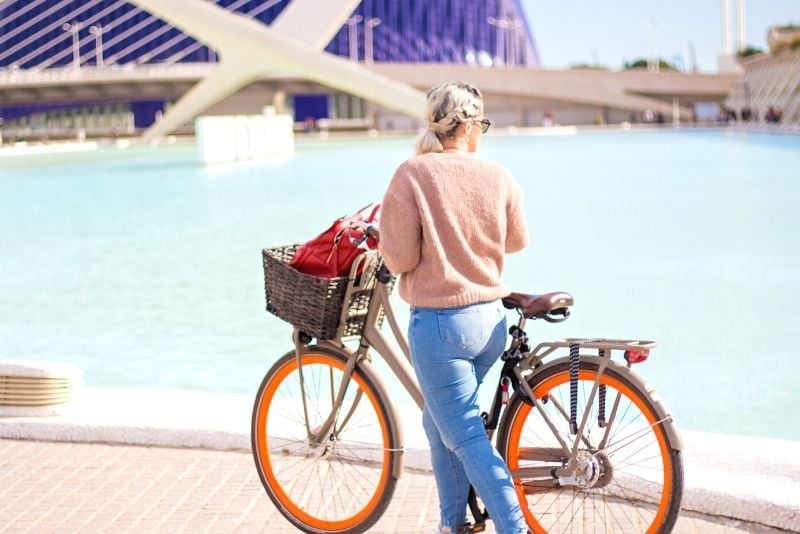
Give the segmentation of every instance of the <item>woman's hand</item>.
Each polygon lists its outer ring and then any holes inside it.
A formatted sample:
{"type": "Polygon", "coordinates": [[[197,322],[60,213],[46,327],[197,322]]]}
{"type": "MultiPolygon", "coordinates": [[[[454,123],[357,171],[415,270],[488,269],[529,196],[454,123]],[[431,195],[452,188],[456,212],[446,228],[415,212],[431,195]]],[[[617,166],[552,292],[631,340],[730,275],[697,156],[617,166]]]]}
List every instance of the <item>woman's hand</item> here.
{"type": "Polygon", "coordinates": [[[368,247],[373,249],[377,247],[377,244],[380,239],[380,232],[378,227],[375,223],[352,222],[349,227],[349,236],[351,241],[354,245],[358,246],[366,242],[368,247]]]}
{"type": "Polygon", "coordinates": [[[366,226],[366,234],[377,242],[380,241],[380,231],[377,225],[373,223],[366,226]]]}

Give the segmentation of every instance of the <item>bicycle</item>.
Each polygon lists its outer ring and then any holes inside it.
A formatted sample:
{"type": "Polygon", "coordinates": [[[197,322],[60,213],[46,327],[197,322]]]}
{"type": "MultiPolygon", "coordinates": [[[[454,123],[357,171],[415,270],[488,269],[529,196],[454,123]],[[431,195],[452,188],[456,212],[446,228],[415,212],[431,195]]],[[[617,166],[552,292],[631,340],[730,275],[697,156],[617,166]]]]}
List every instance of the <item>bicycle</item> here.
{"type": "MultiPolygon", "coordinates": [[[[568,339],[531,346],[525,329],[528,320],[563,321],[569,317],[573,299],[567,292],[538,295],[512,294],[502,302],[519,313],[518,322],[510,328],[510,346],[502,355],[502,370],[491,408],[483,416],[488,435],[509,467],[527,523],[533,532],[576,531],[591,528],[593,532],[670,532],[678,517],[683,487],[682,441],[672,417],[655,392],[630,367],[647,359],[654,341],[606,339],[568,339]],[[625,364],[611,358],[621,353],[625,364]]],[[[359,255],[348,278],[340,279],[338,290],[326,289],[326,300],[338,301],[340,307],[327,312],[328,327],[306,323],[308,308],[292,316],[291,301],[313,281],[303,279],[280,295],[271,277],[293,252],[293,247],[264,250],[268,310],[294,323],[294,348],[281,357],[266,374],[255,398],[252,420],[252,449],[258,474],[271,501],[294,526],[308,533],[367,531],[385,512],[403,470],[403,429],[386,387],[372,364],[371,348],[380,355],[421,410],[423,400],[410,363],[408,344],[400,329],[389,298],[393,278],[375,251],[359,255]],[[398,355],[379,326],[384,318],[402,353],[398,355]]],[[[481,532],[489,515],[481,508],[473,489],[468,506],[474,521],[459,528],[459,532],[481,532]]]]}

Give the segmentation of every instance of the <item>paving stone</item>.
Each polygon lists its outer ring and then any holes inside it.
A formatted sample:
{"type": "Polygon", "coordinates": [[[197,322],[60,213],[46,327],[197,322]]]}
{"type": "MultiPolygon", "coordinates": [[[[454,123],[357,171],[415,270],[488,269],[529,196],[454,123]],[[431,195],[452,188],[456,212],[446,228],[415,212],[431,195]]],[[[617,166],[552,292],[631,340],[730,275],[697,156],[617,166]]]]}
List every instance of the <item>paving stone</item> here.
{"type": "MultiPolygon", "coordinates": [[[[9,534],[57,532],[82,533],[110,532],[149,533],[293,533],[298,531],[279,514],[263,490],[249,454],[242,452],[76,443],[55,443],[0,439],[0,532],[9,534]]],[[[419,472],[406,472],[398,484],[394,498],[383,518],[369,531],[376,533],[434,533],[438,519],[437,497],[432,475],[419,472]]],[[[784,532],[754,524],[721,518],[684,513],[678,523],[675,533],[729,534],[746,533],[769,534],[784,532]]]]}

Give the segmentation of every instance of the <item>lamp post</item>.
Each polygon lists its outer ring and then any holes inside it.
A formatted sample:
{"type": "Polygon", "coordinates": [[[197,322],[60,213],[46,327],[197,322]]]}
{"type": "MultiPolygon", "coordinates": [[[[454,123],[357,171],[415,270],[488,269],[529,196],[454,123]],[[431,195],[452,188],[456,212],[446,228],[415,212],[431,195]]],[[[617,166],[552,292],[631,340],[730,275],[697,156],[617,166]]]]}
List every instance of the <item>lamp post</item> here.
{"type": "Polygon", "coordinates": [[[487,22],[491,25],[496,27],[496,57],[498,60],[502,60],[500,49],[502,44],[503,52],[503,56],[507,56],[507,38],[510,19],[504,17],[502,18],[488,17],[487,22]],[[502,29],[506,33],[500,34],[502,29]]]}
{"type": "Polygon", "coordinates": [[[722,54],[728,55],[731,53],[730,40],[729,4],[729,0],[722,0],[721,6],[722,40],[722,54]]]}
{"type": "Polygon", "coordinates": [[[72,36],[73,54],[73,69],[80,69],[79,33],[79,31],[84,25],[80,22],[75,21],[71,23],[65,23],[61,26],[64,31],[71,32],[72,36]]]}
{"type": "Polygon", "coordinates": [[[745,4],[744,0],[738,0],[736,7],[737,21],[737,52],[740,52],[746,48],[745,21],[745,4]]]}
{"type": "Polygon", "coordinates": [[[360,15],[354,15],[345,22],[349,27],[349,52],[350,60],[354,62],[358,62],[357,26],[364,18],[360,15]]]}
{"type": "Polygon", "coordinates": [[[381,19],[376,17],[365,20],[365,58],[364,60],[366,64],[373,64],[373,29],[382,23],[381,19]]]}
{"type": "Polygon", "coordinates": [[[509,41],[509,45],[508,49],[509,53],[509,58],[506,62],[511,66],[515,66],[517,63],[519,39],[519,30],[523,25],[522,21],[512,18],[509,23],[508,33],[509,41]]]}
{"type": "Polygon", "coordinates": [[[104,63],[103,54],[103,46],[102,39],[103,29],[101,25],[97,24],[89,28],[90,33],[95,36],[96,58],[96,65],[101,67],[104,63]]]}
{"type": "Polygon", "coordinates": [[[743,91],[743,105],[739,109],[739,119],[743,122],[748,121],[752,118],[751,101],[751,90],[750,86],[747,82],[742,81],[733,83],[733,87],[738,89],[737,93],[741,94],[743,91]]]}
{"type": "Polygon", "coordinates": [[[639,21],[639,26],[648,33],[648,53],[647,68],[648,72],[657,73],[660,71],[660,66],[656,51],[656,33],[660,31],[662,28],[660,24],[653,21],[647,22],[643,21],[639,21]]]}

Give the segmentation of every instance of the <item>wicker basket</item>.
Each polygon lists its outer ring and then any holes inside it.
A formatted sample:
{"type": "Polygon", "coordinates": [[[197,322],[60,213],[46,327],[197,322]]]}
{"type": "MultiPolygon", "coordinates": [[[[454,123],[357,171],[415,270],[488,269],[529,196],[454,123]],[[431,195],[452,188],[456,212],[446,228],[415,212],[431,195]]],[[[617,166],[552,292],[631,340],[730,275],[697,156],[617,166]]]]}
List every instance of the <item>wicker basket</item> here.
{"type": "MultiPolygon", "coordinates": [[[[343,301],[348,287],[348,277],[339,277],[330,279],[320,278],[302,273],[288,265],[299,244],[263,249],[263,259],[265,282],[266,306],[267,311],[290,323],[309,336],[322,340],[335,338],[340,324],[343,301]]],[[[342,337],[360,336],[362,331],[374,283],[374,279],[367,289],[352,292],[348,308],[345,328],[342,337]]]]}

